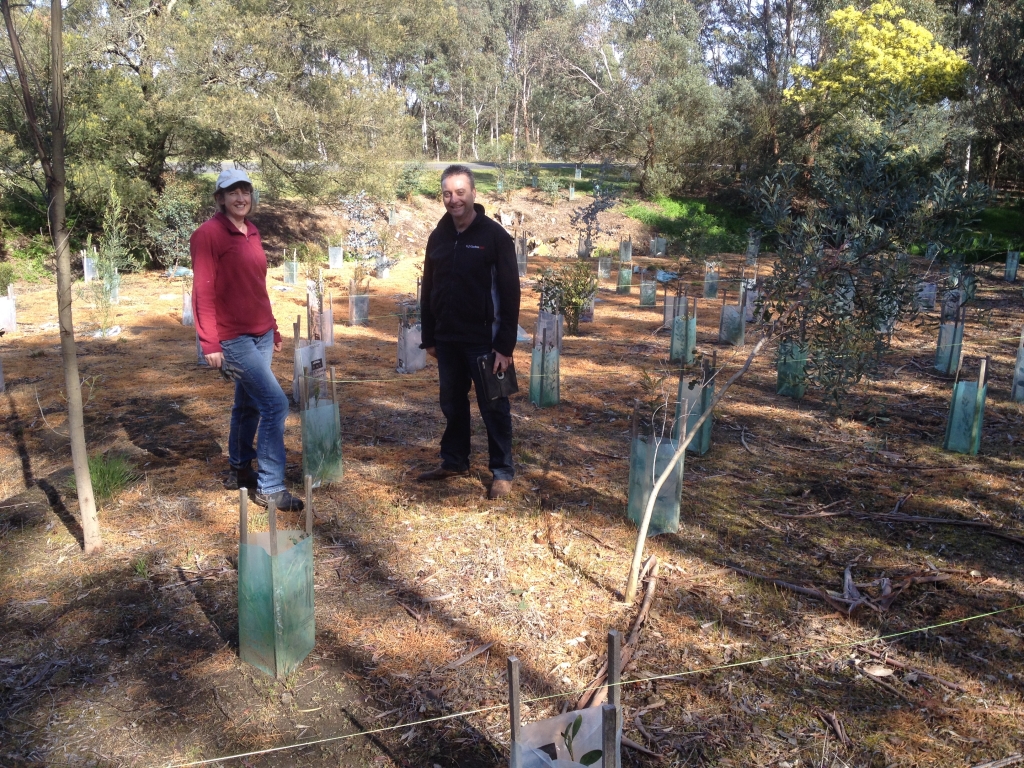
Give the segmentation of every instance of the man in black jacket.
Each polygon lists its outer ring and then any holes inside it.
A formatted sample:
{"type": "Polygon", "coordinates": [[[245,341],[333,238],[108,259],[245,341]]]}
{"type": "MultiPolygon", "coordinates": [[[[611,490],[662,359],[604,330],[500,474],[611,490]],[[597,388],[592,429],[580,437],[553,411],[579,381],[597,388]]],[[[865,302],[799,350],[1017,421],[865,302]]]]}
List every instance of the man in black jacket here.
{"type": "Polygon", "coordinates": [[[421,303],[422,346],[438,363],[441,410],[448,422],[440,444],[441,466],[418,476],[419,481],[441,480],[468,473],[471,435],[469,393],[471,381],[476,390],[478,405],[487,430],[490,468],[493,478],[488,497],[495,499],[510,493],[514,476],[511,413],[508,397],[487,400],[477,359],[494,351],[494,373],[505,371],[511,362],[517,338],[520,289],[513,239],[499,224],[485,215],[484,207],[475,203],[476,190],[472,171],[464,165],[451,165],[441,175],[443,201],[447,211],[428,238],[423,275],[421,303]]]}

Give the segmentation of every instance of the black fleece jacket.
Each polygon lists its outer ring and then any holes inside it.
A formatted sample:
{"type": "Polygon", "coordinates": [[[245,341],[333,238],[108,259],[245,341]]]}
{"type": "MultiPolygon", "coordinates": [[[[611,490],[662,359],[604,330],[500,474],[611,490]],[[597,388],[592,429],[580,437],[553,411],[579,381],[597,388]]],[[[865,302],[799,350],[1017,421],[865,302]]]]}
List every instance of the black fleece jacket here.
{"type": "Polygon", "coordinates": [[[428,238],[422,284],[422,348],[434,347],[437,342],[452,342],[491,347],[503,355],[512,356],[516,342],[520,302],[520,284],[513,240],[499,223],[486,216],[483,206],[475,204],[476,217],[464,232],[458,234],[450,214],[446,213],[428,238]]]}

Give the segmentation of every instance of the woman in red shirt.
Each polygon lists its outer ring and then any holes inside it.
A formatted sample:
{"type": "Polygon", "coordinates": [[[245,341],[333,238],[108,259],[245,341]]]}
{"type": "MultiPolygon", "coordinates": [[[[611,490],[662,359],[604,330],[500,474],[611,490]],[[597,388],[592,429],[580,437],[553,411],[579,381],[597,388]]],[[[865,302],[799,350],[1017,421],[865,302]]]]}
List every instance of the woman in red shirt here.
{"type": "Polygon", "coordinates": [[[231,474],[228,487],[255,489],[255,503],[266,508],[272,499],[278,509],[299,511],[304,504],[285,489],[284,426],[290,403],[271,369],[272,353],[281,351],[281,341],[266,287],[267,259],[256,227],[246,218],[252,207],[252,183],[244,170],[225,170],[219,175],[215,188],[215,198],[219,211],[192,234],[189,245],[194,273],[193,312],[202,353],[210,367],[221,369],[235,381],[235,394],[231,417],[228,452],[231,474]],[[257,459],[258,473],[252,470],[252,460],[257,459]]]}

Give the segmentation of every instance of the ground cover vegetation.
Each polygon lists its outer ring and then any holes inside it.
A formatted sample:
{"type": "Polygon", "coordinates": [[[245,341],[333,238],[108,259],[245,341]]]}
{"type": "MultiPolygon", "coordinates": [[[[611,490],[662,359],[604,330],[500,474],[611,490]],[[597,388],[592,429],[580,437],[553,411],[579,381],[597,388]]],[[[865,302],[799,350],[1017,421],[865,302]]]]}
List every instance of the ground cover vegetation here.
{"type": "MultiPolygon", "coordinates": [[[[580,705],[601,669],[606,629],[628,631],[625,765],[777,766],[1010,765],[1020,761],[1022,533],[1021,405],[1009,397],[1022,321],[1020,283],[1004,280],[1005,252],[1022,248],[1021,170],[1024,165],[1024,12],[1019,2],[870,4],[472,0],[352,3],[188,1],[11,4],[3,0],[0,84],[0,288],[15,286],[19,323],[1,341],[4,440],[0,448],[0,764],[174,764],[389,726],[393,731],[244,759],[250,765],[490,766],[507,761],[504,656],[521,659],[530,721],[580,705]],[[182,325],[190,231],[209,214],[212,180],[225,161],[251,170],[261,199],[253,214],[271,258],[270,293],[281,328],[306,315],[304,280],[314,280],[320,302],[355,288],[370,308],[364,325],[337,325],[327,361],[337,369],[346,477],[315,492],[316,649],[292,676],[271,681],[238,660],[238,497],[222,489],[231,387],[197,365],[194,332],[182,325]],[[415,486],[409,479],[434,461],[439,430],[433,370],[394,374],[396,320],[416,300],[421,249],[440,214],[439,163],[477,161],[480,201],[518,237],[528,333],[540,309],[565,315],[559,404],[540,409],[515,401],[517,490],[499,505],[484,502],[479,471],[440,487],[415,486]],[[660,564],[644,570],[641,605],[631,602],[638,528],[624,517],[638,402],[643,428],[670,424],[684,382],[732,387],[710,415],[712,446],[686,458],[679,529],[638,544],[660,564]],[[980,453],[970,457],[941,450],[952,385],[982,370],[990,377],[980,453]],[[696,311],[689,368],[677,361],[660,311],[669,294],[687,295],[696,311]],[[951,299],[964,323],[963,368],[939,374],[932,363],[951,299]],[[785,384],[807,394],[785,400],[775,357],[803,349],[806,367],[785,384]],[[72,291],[69,250],[92,252],[97,275],[72,291]],[[634,275],[659,292],[654,311],[623,290],[634,275]],[[608,281],[597,274],[597,258],[619,257],[623,240],[634,249],[608,281]],[[748,333],[745,346],[724,338],[728,310],[748,333]],[[757,294],[751,309],[733,306],[742,286],[757,294]],[[56,270],[61,307],[59,348],[52,281],[56,270]],[[939,302],[922,305],[920,286],[933,283],[939,302]],[[716,296],[704,280],[705,263],[714,264],[716,296]],[[417,720],[479,710],[423,726],[417,720]],[[281,257],[300,262],[287,281],[281,257]],[[337,243],[345,258],[328,270],[337,243]]],[[[289,415],[289,482],[301,486],[298,414],[289,415]]],[[[293,340],[289,329],[276,373],[288,379],[293,340]]],[[[521,390],[526,391],[530,355],[519,354],[521,390]]],[[[248,530],[266,531],[269,518],[256,512],[248,530]]]]}

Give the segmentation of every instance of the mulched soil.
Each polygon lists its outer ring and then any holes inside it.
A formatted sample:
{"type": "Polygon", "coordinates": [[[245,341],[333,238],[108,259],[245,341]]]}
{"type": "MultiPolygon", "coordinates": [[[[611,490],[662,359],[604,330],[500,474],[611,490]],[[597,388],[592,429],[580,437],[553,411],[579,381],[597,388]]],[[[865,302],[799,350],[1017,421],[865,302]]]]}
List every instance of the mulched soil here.
{"type": "MultiPolygon", "coordinates": [[[[220,763],[253,766],[492,766],[507,762],[506,657],[521,659],[526,721],[549,716],[574,702],[602,665],[607,629],[629,630],[640,606],[620,602],[637,530],[625,519],[630,423],[643,372],[676,386],[660,315],[604,280],[594,322],[563,343],[561,405],[538,410],[525,397],[530,355],[524,344],[516,356],[523,392],[513,402],[518,477],[512,497],[488,502],[484,432],[477,418],[473,473],[439,485],[418,485],[413,477],[436,463],[441,423],[433,364],[413,375],[396,374],[397,302],[412,295],[425,238],[443,210],[422,197],[399,207],[395,235],[407,254],[386,280],[371,282],[371,321],[362,328],[344,324],[350,267],[327,276],[335,297],[336,345],[328,351],[339,378],[346,479],[316,492],[315,558],[316,649],[292,676],[275,681],[237,659],[237,495],[223,489],[231,389],[215,373],[197,366],[193,330],[180,324],[182,282],[150,274],[124,276],[115,338],[93,339],[90,307],[76,296],[75,307],[90,451],[125,454],[139,467],[140,479],[101,507],[104,553],[85,558],[70,472],[53,284],[18,285],[19,330],[0,341],[7,390],[0,399],[0,765],[142,766],[176,764],[383,728],[392,730],[220,763]],[[418,721],[471,710],[485,710],[424,725],[418,721]],[[454,661],[490,642],[490,649],[457,666],[454,661]]],[[[1024,611],[1012,610],[964,623],[947,623],[1024,604],[1023,542],[991,535],[988,528],[925,523],[912,517],[979,521],[1024,539],[1022,405],[1008,400],[1021,319],[1021,289],[984,270],[967,322],[965,376],[974,376],[980,354],[992,357],[981,453],[972,457],[941,451],[952,380],[931,367],[939,315],[931,311],[898,328],[880,372],[857,387],[840,415],[830,414],[813,391],[801,402],[776,396],[773,349],[758,358],[716,411],[711,452],[686,458],[680,530],[646,542],[660,564],[654,600],[623,688],[625,735],[662,756],[661,761],[625,749],[623,765],[724,766],[973,766],[1021,752],[1024,611]],[[846,570],[870,604],[848,615],[838,610],[846,570]],[[832,601],[738,574],[731,566],[832,595],[832,601]],[[883,609],[883,578],[895,588],[909,576],[920,576],[883,609]],[[939,623],[946,626],[885,641],[876,638],[939,623]]],[[[532,234],[554,251],[531,262],[530,274],[575,252],[568,211],[586,198],[552,208],[527,190],[510,202],[485,201],[489,208],[522,211],[532,234]]],[[[319,240],[345,228],[336,212],[275,203],[260,210],[269,252],[300,239],[319,240]]],[[[306,299],[274,269],[267,282],[286,344],[274,367],[287,390],[291,382],[291,325],[306,299]]],[[[749,349],[718,344],[718,301],[699,301],[699,349],[716,355],[726,377],[740,367],[749,349]]],[[[632,233],[640,265],[648,232],[613,209],[601,215],[608,243],[632,233]]],[[[299,419],[294,411],[288,421],[289,480],[300,486],[299,419]]],[[[520,323],[532,330],[538,295],[527,282],[520,323]]],[[[724,275],[737,275],[743,256],[724,254],[724,275]]],[[[684,260],[684,278],[697,287],[703,271],[684,260]]]]}

